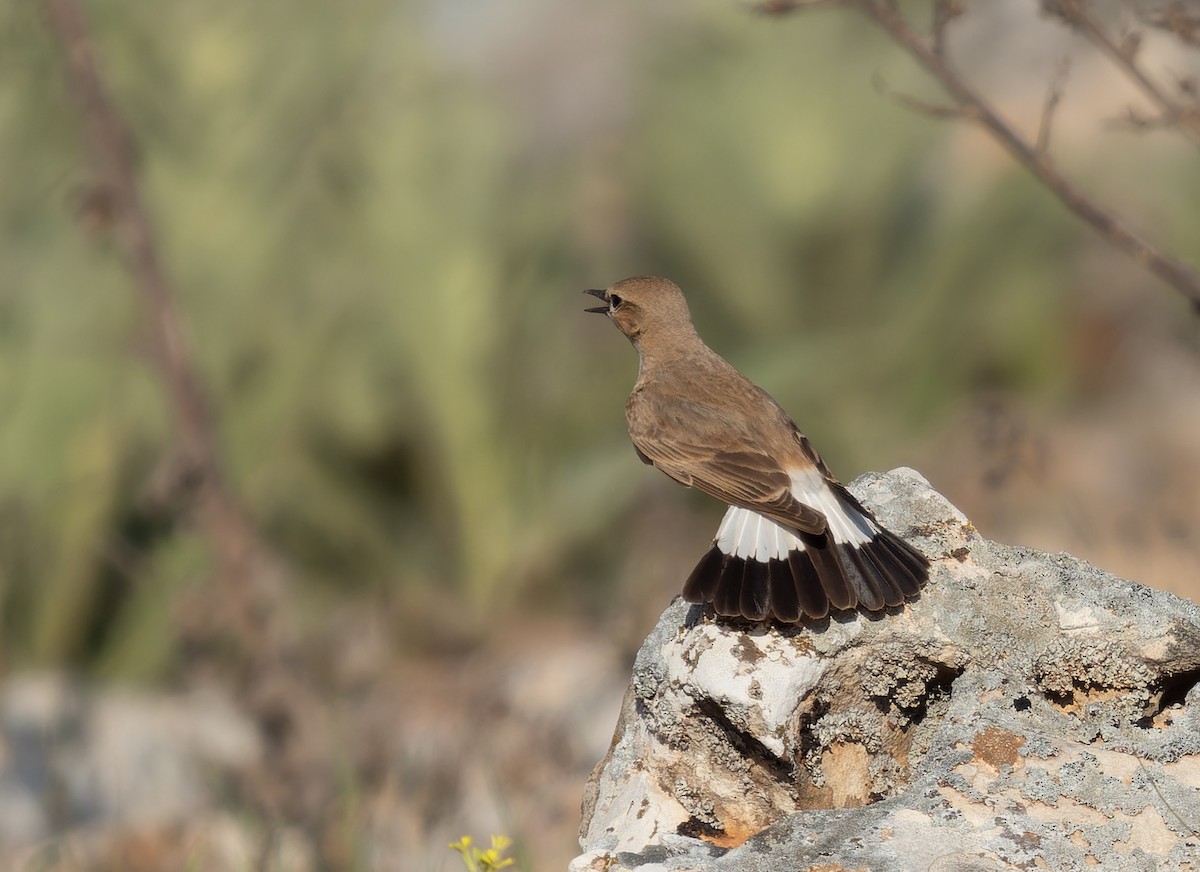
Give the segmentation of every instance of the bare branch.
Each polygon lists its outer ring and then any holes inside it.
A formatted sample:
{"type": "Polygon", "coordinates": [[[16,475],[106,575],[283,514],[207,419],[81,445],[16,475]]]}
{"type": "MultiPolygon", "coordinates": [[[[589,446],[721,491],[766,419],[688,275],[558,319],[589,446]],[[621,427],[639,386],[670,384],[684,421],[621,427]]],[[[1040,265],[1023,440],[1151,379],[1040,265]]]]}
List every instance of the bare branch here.
{"type": "Polygon", "coordinates": [[[1035,150],[1040,155],[1046,155],[1049,148],[1053,116],[1061,99],[1063,90],[1070,66],[1069,58],[1062,58],[1048,88],[1045,100],[1043,104],[1035,150]]]}
{"type": "Polygon", "coordinates": [[[1191,267],[1165,254],[1127,228],[1121,220],[1086,196],[1055,169],[1049,159],[1005,122],[986,101],[962,80],[935,51],[932,46],[921,39],[890,3],[873,0],[857,0],[859,7],[932,74],[963,109],[968,112],[1020,163],[1054,193],[1065,206],[1135,260],[1186,297],[1200,314],[1200,273],[1191,267]]]}
{"type": "MultiPolygon", "coordinates": [[[[202,597],[184,595],[177,600],[174,627],[181,656],[204,657],[234,670],[235,693],[261,731],[267,762],[246,781],[246,789],[270,819],[285,816],[304,828],[316,826],[314,796],[320,797],[334,765],[311,753],[331,744],[318,719],[310,716],[316,705],[311,688],[297,674],[293,639],[288,634],[283,568],[276,556],[265,547],[226,480],[220,463],[216,424],[183,337],[182,324],[173,302],[173,288],[159,259],[151,222],[139,195],[129,133],[108,97],[77,0],[44,0],[48,21],[63,47],[64,65],[86,131],[90,156],[101,179],[83,207],[99,216],[98,227],[111,233],[128,266],[148,324],[149,360],[162,380],[180,446],[178,466],[167,469],[145,498],[165,501],[168,511],[190,508],[218,563],[217,590],[202,597]]],[[[137,569],[118,554],[109,556],[115,571],[137,569]]]]}
{"type": "Polygon", "coordinates": [[[890,89],[880,75],[876,72],[871,79],[878,93],[917,113],[940,120],[955,120],[970,119],[974,117],[969,107],[961,105],[949,105],[932,103],[917,97],[890,89]]]}
{"type": "Polygon", "coordinates": [[[253,601],[264,593],[254,576],[254,565],[267,554],[228,485],[220,462],[214,417],[186,343],[171,283],[161,263],[153,227],[139,191],[131,136],[106,92],[78,0],[45,0],[46,19],[61,43],[68,84],[77,103],[98,181],[82,196],[79,207],[94,232],[110,232],[127,266],[144,312],[149,361],[162,380],[174,427],[185,480],[194,481],[197,516],[220,566],[223,602],[246,653],[263,650],[267,603],[253,601]]]}
{"type": "Polygon", "coordinates": [[[846,5],[849,0],[760,0],[750,5],[752,9],[757,13],[770,16],[782,16],[802,9],[823,8],[846,5]]]}
{"type": "Polygon", "coordinates": [[[1142,68],[1138,62],[1137,55],[1140,44],[1140,35],[1133,33],[1128,34],[1118,43],[1089,12],[1081,0],[1055,0],[1053,10],[1056,15],[1076,27],[1103,51],[1125,73],[1159,109],[1166,118],[1177,124],[1179,129],[1200,148],[1200,112],[1191,107],[1178,105],[1142,68]]]}

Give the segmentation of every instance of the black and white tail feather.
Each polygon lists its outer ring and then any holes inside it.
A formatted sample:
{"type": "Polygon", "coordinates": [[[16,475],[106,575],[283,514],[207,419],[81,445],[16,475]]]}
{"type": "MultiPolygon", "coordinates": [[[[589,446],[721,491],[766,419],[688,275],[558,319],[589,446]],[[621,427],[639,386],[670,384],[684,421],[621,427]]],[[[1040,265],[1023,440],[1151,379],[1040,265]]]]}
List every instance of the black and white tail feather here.
{"type": "Polygon", "coordinates": [[[919,591],[928,574],[928,561],[920,552],[880,525],[866,508],[840,484],[827,479],[810,469],[794,475],[792,491],[799,500],[825,514],[827,525],[824,533],[814,534],[790,528],[749,509],[731,505],[720,524],[712,547],[700,560],[683,587],[683,598],[691,603],[711,603],[718,615],[760,620],[770,617],[782,622],[796,622],[804,618],[822,618],[832,610],[861,608],[872,611],[899,605],[919,591]]]}

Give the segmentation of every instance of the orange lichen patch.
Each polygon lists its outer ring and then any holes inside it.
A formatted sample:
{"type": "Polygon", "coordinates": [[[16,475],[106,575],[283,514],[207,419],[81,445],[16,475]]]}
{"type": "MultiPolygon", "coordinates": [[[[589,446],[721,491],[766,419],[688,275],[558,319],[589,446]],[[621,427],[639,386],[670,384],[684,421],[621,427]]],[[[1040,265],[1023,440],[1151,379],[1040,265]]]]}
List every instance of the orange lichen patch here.
{"type": "Polygon", "coordinates": [[[970,747],[976,760],[991,766],[998,771],[1001,766],[1017,766],[1022,760],[1018,749],[1025,744],[1025,739],[1010,732],[996,727],[989,727],[976,735],[970,747]]]}

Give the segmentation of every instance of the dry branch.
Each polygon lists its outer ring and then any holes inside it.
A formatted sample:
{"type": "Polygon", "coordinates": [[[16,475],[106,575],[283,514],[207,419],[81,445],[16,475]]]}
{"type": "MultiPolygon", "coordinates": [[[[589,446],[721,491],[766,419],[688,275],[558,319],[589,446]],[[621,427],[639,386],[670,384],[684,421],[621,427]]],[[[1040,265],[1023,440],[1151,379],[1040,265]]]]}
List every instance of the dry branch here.
{"type": "Polygon", "coordinates": [[[158,256],[153,227],[139,194],[130,135],[106,92],[78,0],[44,0],[48,22],[63,47],[68,82],[77,103],[105,204],[104,224],[124,258],[141,301],[148,329],[150,363],[163,381],[183,461],[168,476],[166,501],[192,496],[195,518],[218,562],[218,588],[177,604],[187,613],[178,624],[193,623],[180,648],[196,642],[205,650],[229,654],[220,663],[230,669],[234,693],[259,727],[266,755],[262,767],[246,775],[245,786],[270,821],[293,819],[317,841],[336,780],[328,750],[335,745],[324,732],[313,690],[297,673],[295,651],[287,634],[282,565],[261,541],[223,474],[215,419],[186,346],[172,286],[158,256]]]}
{"type": "Polygon", "coordinates": [[[77,105],[86,136],[87,150],[98,178],[94,194],[105,202],[104,229],[110,232],[130,274],[144,315],[149,363],[161,379],[174,426],[179,473],[172,477],[195,502],[196,518],[218,562],[221,586],[218,596],[223,611],[215,626],[230,622],[245,658],[262,657],[274,645],[268,625],[274,613],[274,603],[267,601],[261,571],[267,554],[226,480],[221,465],[215,421],[200,378],[188,350],[172,284],[160,260],[153,226],[140,194],[130,133],[108,96],[84,18],[76,0],[45,0],[46,19],[62,46],[68,85],[77,105]]]}
{"type": "Polygon", "coordinates": [[[963,114],[979,122],[997,142],[1054,194],[1069,209],[1129,256],[1185,296],[1196,311],[1200,314],[1200,273],[1186,264],[1166,254],[1128,228],[1123,221],[1082,192],[1057,170],[1047,154],[1016,131],[972,88],[954,71],[931,43],[927,42],[914,31],[892,2],[872,0],[856,0],[856,5],[926,69],[962,108],[963,114]]]}
{"type": "Polygon", "coordinates": [[[846,5],[849,0],[760,0],[750,5],[752,9],[760,14],[774,16],[782,16],[802,9],[823,8],[846,5]]]}
{"type": "MultiPolygon", "coordinates": [[[[1064,63],[1050,86],[1043,107],[1037,139],[1031,143],[1003,119],[947,62],[944,51],[947,27],[963,13],[957,0],[937,0],[933,8],[933,35],[928,41],[917,34],[900,12],[894,0],[832,0],[825,2],[794,0],[766,0],[756,7],[761,14],[780,15],[818,5],[857,6],[929,72],[955,100],[955,106],[936,105],[908,95],[889,92],[876,80],[877,88],[912,110],[941,119],[966,119],[978,122],[1007,151],[1057,197],[1071,211],[1134,260],[1186,297],[1196,312],[1200,314],[1200,272],[1164,252],[1129,229],[1119,217],[1083,193],[1056,169],[1048,153],[1051,126],[1067,71],[1064,63]]],[[[1200,142],[1200,109],[1177,104],[1146,75],[1136,61],[1136,42],[1116,43],[1084,10],[1079,0],[1048,0],[1044,8],[1079,27],[1117,62],[1159,106],[1164,116],[1153,123],[1170,124],[1200,142]]],[[[1199,25],[1175,4],[1152,23],[1175,33],[1180,39],[1191,44],[1199,25]]],[[[1188,80],[1179,82],[1180,93],[1194,101],[1195,85],[1188,80]]],[[[1138,118],[1141,127],[1152,123],[1138,118]]]]}
{"type": "Polygon", "coordinates": [[[1200,112],[1195,107],[1180,105],[1143,69],[1137,57],[1141,37],[1135,33],[1128,34],[1119,42],[1105,30],[1080,0],[1055,0],[1047,5],[1055,15],[1078,29],[1106,54],[1138,87],[1158,108],[1166,123],[1177,126],[1195,145],[1200,146],[1200,112]]]}

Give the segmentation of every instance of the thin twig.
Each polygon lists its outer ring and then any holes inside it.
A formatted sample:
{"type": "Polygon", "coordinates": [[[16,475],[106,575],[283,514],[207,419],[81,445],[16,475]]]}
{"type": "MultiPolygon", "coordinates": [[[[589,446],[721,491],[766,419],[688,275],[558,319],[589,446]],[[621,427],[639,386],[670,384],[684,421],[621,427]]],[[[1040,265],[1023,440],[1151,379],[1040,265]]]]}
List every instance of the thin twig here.
{"type": "Polygon", "coordinates": [[[751,8],[757,13],[770,16],[782,16],[802,9],[823,8],[846,5],[849,0],[759,0],[751,4],[751,8]]]}
{"type": "Polygon", "coordinates": [[[1035,149],[1039,155],[1046,155],[1049,148],[1053,117],[1060,101],[1070,65],[1069,58],[1063,58],[1058,67],[1047,91],[1046,98],[1043,105],[1035,149]]]}
{"type": "Polygon", "coordinates": [[[871,77],[876,91],[912,111],[940,120],[972,119],[974,116],[969,106],[958,104],[951,105],[935,103],[914,96],[906,93],[894,91],[888,87],[880,74],[876,73],[871,77]]]}
{"type": "Polygon", "coordinates": [[[872,0],[857,0],[859,7],[932,74],[955,100],[972,114],[1006,150],[1053,192],[1065,206],[1140,264],[1185,296],[1196,311],[1200,314],[1200,275],[1194,269],[1164,253],[1126,227],[1123,222],[1082,193],[1054,168],[1047,156],[1041,153],[1002,119],[988,103],[962,80],[933,49],[916,34],[891,3],[872,0]]]}
{"type": "Polygon", "coordinates": [[[1135,36],[1124,44],[1119,43],[1113,39],[1078,0],[1059,0],[1055,5],[1055,12],[1065,20],[1077,27],[1124,71],[1129,77],[1159,109],[1169,121],[1177,123],[1180,130],[1196,145],[1200,147],[1200,112],[1177,103],[1143,70],[1136,57],[1139,41],[1135,36]]]}

